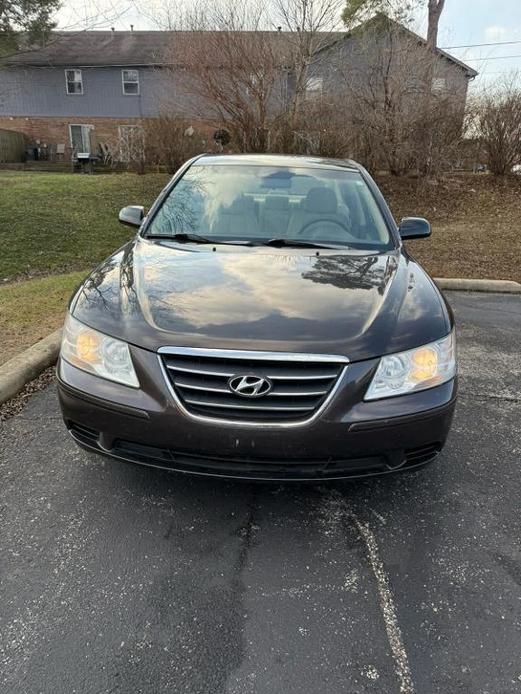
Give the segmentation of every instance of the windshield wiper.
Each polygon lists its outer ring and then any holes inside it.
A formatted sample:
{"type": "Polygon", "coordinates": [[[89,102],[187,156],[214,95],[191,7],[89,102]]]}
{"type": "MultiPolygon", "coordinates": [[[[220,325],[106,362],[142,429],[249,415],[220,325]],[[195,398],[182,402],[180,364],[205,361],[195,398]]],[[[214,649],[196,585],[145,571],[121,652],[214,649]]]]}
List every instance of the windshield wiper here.
{"type": "Polygon", "coordinates": [[[207,244],[214,243],[213,241],[201,235],[192,233],[188,233],[182,232],[183,233],[167,234],[151,234],[146,237],[152,239],[166,239],[181,242],[185,242],[202,243],[207,244]]]}
{"type": "Polygon", "coordinates": [[[173,234],[151,234],[145,237],[151,239],[162,239],[174,241],[182,243],[193,243],[219,245],[252,245],[251,242],[238,239],[236,241],[228,240],[222,240],[210,239],[201,235],[193,233],[180,232],[173,234]]]}
{"type": "Polygon", "coordinates": [[[303,240],[280,238],[272,238],[266,241],[251,241],[246,239],[228,240],[224,240],[210,239],[204,236],[194,233],[181,232],[173,234],[151,234],[145,237],[151,239],[160,239],[169,240],[182,243],[190,243],[220,245],[261,246],[280,247],[310,248],[325,249],[344,249],[348,247],[344,245],[322,244],[303,240]]]}
{"type": "Polygon", "coordinates": [[[348,246],[342,245],[336,245],[315,243],[310,241],[282,238],[273,238],[261,244],[262,245],[276,247],[316,248],[321,249],[326,249],[345,248],[348,246]]]}

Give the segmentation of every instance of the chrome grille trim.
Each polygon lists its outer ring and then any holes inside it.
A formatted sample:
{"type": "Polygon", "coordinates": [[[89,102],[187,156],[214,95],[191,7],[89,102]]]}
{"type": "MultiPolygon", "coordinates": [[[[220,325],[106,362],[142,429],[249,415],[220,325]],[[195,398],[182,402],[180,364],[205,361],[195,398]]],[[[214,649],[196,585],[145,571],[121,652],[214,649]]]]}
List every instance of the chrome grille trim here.
{"type": "Polygon", "coordinates": [[[216,349],[176,347],[165,346],[158,349],[158,354],[170,354],[182,356],[196,357],[200,356],[209,358],[248,359],[275,361],[310,362],[309,361],[336,363],[349,363],[349,359],[346,356],[336,355],[280,352],[216,349]]]}
{"type": "MultiPolygon", "coordinates": [[[[248,410],[247,409],[265,411],[289,411],[293,412],[298,411],[309,411],[310,407],[299,407],[295,406],[287,407],[282,406],[280,407],[256,405],[246,406],[237,404],[217,403],[212,403],[211,407],[220,408],[226,408],[248,410]]],[[[204,401],[199,401],[192,399],[185,398],[185,402],[190,404],[203,406],[209,404],[204,401]]]]}
{"type": "Polygon", "coordinates": [[[188,417],[214,424],[227,424],[236,426],[277,427],[303,426],[318,418],[330,403],[339,387],[349,362],[345,356],[313,354],[257,351],[166,347],[158,349],[159,364],[169,390],[178,408],[188,417]],[[229,389],[227,383],[231,376],[253,373],[268,377],[273,383],[273,390],[262,397],[250,399],[238,396],[229,389]]]}
{"type": "MultiPolygon", "coordinates": [[[[234,375],[234,371],[223,372],[225,371],[214,371],[203,369],[195,369],[170,365],[167,364],[166,367],[168,370],[191,373],[195,373],[210,376],[223,376],[230,377],[234,375]]],[[[330,373],[318,376],[314,375],[290,376],[290,375],[282,377],[279,375],[267,373],[267,377],[273,380],[281,379],[286,380],[319,380],[327,378],[336,378],[337,373],[330,373]]]]}
{"type": "MultiPolygon", "coordinates": [[[[234,395],[229,389],[223,388],[217,388],[209,386],[204,386],[184,383],[179,381],[176,382],[176,387],[182,389],[220,393],[226,395],[234,395]]],[[[292,392],[287,391],[279,392],[272,392],[271,397],[310,397],[324,395],[328,392],[327,390],[292,392]]]]}

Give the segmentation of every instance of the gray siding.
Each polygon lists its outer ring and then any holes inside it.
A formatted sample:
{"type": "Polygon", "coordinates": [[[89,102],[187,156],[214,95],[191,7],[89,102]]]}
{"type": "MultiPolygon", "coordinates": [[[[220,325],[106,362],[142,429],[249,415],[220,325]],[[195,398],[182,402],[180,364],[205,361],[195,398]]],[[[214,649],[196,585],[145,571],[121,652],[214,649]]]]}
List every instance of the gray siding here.
{"type": "MultiPolygon", "coordinates": [[[[340,96],[345,88],[361,91],[368,88],[368,77],[375,70],[390,49],[390,36],[394,43],[391,73],[397,76],[402,73],[404,93],[413,94],[423,89],[421,66],[425,64],[427,56],[426,49],[399,31],[394,31],[391,35],[380,34],[364,36],[353,36],[339,42],[330,49],[320,54],[310,67],[310,75],[322,76],[324,83],[324,92],[340,96]]],[[[445,92],[456,106],[464,108],[467,93],[468,79],[463,69],[439,55],[435,62],[433,78],[445,78],[446,83],[445,92]]],[[[380,87],[380,82],[376,78],[370,86],[374,89],[380,87]]]]}
{"type": "MultiPolygon", "coordinates": [[[[176,74],[167,68],[139,67],[140,95],[124,95],[122,89],[121,68],[116,66],[82,68],[84,94],[71,96],[66,93],[65,67],[13,67],[0,68],[0,116],[77,118],[100,117],[125,119],[157,116],[163,110],[174,114],[202,118],[211,114],[211,108],[203,99],[187,95],[176,74]]],[[[369,42],[353,37],[340,41],[333,47],[319,54],[310,68],[310,74],[324,77],[324,90],[340,97],[349,83],[351,90],[358,81],[360,89],[378,52],[387,40],[375,34],[369,42]]],[[[464,106],[467,87],[467,78],[463,69],[440,57],[436,62],[436,76],[446,78],[448,91],[455,103],[464,106]]],[[[274,92],[270,106],[273,113],[279,109],[291,90],[291,79],[287,81],[286,75],[274,92]]],[[[413,69],[408,76],[408,88],[414,87],[415,74],[413,69]]],[[[424,49],[416,49],[419,55],[424,53],[424,49]]],[[[403,38],[399,32],[396,37],[402,42],[403,38]]]]}
{"type": "Polygon", "coordinates": [[[83,86],[84,93],[80,95],[70,95],[66,94],[65,68],[61,67],[37,68],[33,67],[23,68],[11,68],[0,69],[0,116],[94,117],[135,118],[156,116],[165,101],[165,84],[168,85],[168,105],[183,110],[185,100],[170,79],[164,75],[164,71],[152,68],[139,68],[140,88],[140,95],[123,95],[121,69],[117,67],[82,68],[83,86]]]}

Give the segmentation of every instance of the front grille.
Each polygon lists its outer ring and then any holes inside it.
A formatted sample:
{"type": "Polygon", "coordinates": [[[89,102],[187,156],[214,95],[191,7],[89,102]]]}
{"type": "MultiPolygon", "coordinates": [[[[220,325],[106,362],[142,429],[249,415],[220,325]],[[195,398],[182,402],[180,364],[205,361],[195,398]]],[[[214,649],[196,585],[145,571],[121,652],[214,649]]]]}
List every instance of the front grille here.
{"type": "Polygon", "coordinates": [[[192,414],[221,420],[244,421],[255,423],[282,423],[310,419],[324,406],[348,361],[344,358],[325,355],[310,355],[255,352],[237,352],[225,350],[211,350],[163,348],[160,352],[167,377],[177,397],[186,410],[192,414]],[[234,392],[229,386],[230,378],[249,376],[267,379],[272,388],[267,394],[256,397],[244,397],[234,392]]]}

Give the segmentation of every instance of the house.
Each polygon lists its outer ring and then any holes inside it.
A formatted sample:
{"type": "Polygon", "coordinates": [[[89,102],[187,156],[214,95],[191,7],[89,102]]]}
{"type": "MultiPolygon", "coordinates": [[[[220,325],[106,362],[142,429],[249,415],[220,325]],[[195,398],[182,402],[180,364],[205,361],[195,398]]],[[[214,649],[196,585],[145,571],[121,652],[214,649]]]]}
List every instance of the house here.
{"type": "MultiPolygon", "coordinates": [[[[44,156],[51,153],[58,158],[70,158],[72,153],[93,151],[108,142],[118,142],[117,159],[128,159],[128,145],[144,120],[156,118],[165,104],[165,93],[170,105],[175,104],[175,111],[196,119],[196,114],[190,112],[190,101],[172,78],[178,56],[182,56],[184,42],[191,40],[191,32],[143,31],[113,31],[58,32],[52,35],[45,46],[26,49],[6,59],[0,73],[0,128],[23,132],[34,150],[44,156]]],[[[327,43],[318,51],[309,73],[307,91],[310,98],[321,95],[328,90],[339,89],[338,71],[353,75],[367,70],[359,32],[330,34],[327,43]]],[[[464,106],[469,81],[478,73],[446,52],[438,50],[432,90],[444,90],[449,84],[454,98],[464,106]]],[[[280,31],[269,33],[281,56],[285,55],[284,47],[289,41],[289,34],[280,31]]],[[[420,37],[393,23],[401,37],[412,41],[421,50],[425,42],[420,37]]],[[[290,92],[292,85],[291,70],[288,65],[281,66],[290,92]]],[[[388,41],[379,31],[371,33],[371,41],[388,41]]],[[[375,54],[372,45],[368,54],[375,54]]]]}
{"type": "Polygon", "coordinates": [[[166,32],[140,32],[86,31],[55,33],[45,47],[23,51],[7,59],[0,73],[0,128],[22,131],[29,140],[41,147],[57,147],[61,150],[87,152],[93,148],[93,134],[98,142],[124,137],[127,130],[140,125],[142,119],[157,116],[157,105],[161,90],[161,71],[156,68],[168,37],[166,32]]]}

